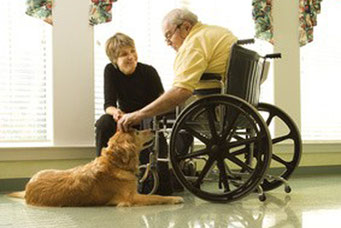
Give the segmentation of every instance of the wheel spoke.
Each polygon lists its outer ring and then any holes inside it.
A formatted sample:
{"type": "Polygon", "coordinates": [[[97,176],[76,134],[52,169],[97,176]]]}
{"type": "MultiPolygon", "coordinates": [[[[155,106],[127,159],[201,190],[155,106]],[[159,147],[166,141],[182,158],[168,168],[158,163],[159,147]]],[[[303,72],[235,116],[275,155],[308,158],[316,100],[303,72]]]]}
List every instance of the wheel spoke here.
{"type": "Polygon", "coordinates": [[[194,158],[199,156],[208,155],[209,153],[209,149],[207,148],[193,152],[189,153],[190,154],[180,155],[176,156],[176,159],[179,161],[190,158],[194,158]]]}
{"type": "Polygon", "coordinates": [[[210,156],[208,160],[199,175],[198,178],[194,184],[195,187],[200,188],[200,186],[203,180],[211,168],[215,160],[213,157],[214,156],[210,156]]]}
{"type": "Polygon", "coordinates": [[[227,176],[226,173],[226,171],[224,161],[223,159],[218,159],[217,164],[218,168],[220,172],[220,181],[222,181],[225,191],[223,192],[227,192],[231,190],[230,189],[227,176]]]}
{"type": "Polygon", "coordinates": [[[288,167],[286,168],[290,167],[290,163],[284,160],[278,156],[274,154],[272,154],[272,159],[273,159],[278,162],[282,164],[286,167],[288,167]]]}
{"type": "MultiPolygon", "coordinates": [[[[235,128],[234,126],[240,114],[238,113],[233,119],[229,125],[227,126],[223,126],[222,139],[225,140],[231,131],[233,127],[234,128],[233,132],[234,134],[236,126],[235,128]]],[[[225,119],[227,118],[225,115],[225,118],[224,123],[228,123],[229,122],[225,119]]],[[[231,139],[233,134],[230,134],[229,139],[231,139]]]]}
{"type": "Polygon", "coordinates": [[[226,154],[225,157],[234,163],[242,168],[243,168],[250,172],[250,173],[253,172],[253,168],[250,167],[250,166],[243,162],[239,159],[231,154],[226,154]]]}
{"type": "Polygon", "coordinates": [[[244,139],[242,140],[229,143],[228,146],[230,149],[236,147],[243,145],[252,144],[250,143],[255,143],[258,139],[258,137],[250,137],[252,138],[244,139]]]}
{"type": "Polygon", "coordinates": [[[274,144],[284,141],[288,139],[292,139],[291,138],[290,134],[283,136],[272,139],[272,144],[274,144]]]}
{"type": "Polygon", "coordinates": [[[269,116],[267,120],[266,121],[267,126],[270,126],[270,124],[274,116],[272,113],[269,113],[269,116]]]}
{"type": "Polygon", "coordinates": [[[207,145],[209,143],[209,139],[204,136],[198,132],[197,132],[190,127],[191,126],[185,125],[184,128],[187,132],[202,142],[207,145]]]}
{"type": "Polygon", "coordinates": [[[241,149],[230,153],[231,155],[236,156],[243,154],[246,154],[249,150],[250,149],[246,147],[241,149]]]}
{"type": "Polygon", "coordinates": [[[233,134],[233,138],[237,140],[242,140],[246,139],[240,136],[235,134],[234,136],[233,134]]]}
{"type": "Polygon", "coordinates": [[[230,142],[230,141],[235,133],[237,129],[237,127],[234,127],[226,139],[226,142],[230,142]]]}
{"type": "Polygon", "coordinates": [[[212,137],[213,138],[217,138],[218,136],[216,131],[215,122],[215,117],[216,119],[215,113],[214,106],[210,106],[208,110],[208,117],[209,125],[212,137]]]}

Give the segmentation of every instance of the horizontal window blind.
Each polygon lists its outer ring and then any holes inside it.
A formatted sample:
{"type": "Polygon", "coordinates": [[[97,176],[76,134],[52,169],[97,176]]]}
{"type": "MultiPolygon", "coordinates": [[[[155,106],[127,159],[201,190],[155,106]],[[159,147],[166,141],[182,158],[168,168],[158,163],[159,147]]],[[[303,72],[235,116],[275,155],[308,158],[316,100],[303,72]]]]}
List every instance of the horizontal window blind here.
{"type": "Polygon", "coordinates": [[[341,7],[341,1],[323,1],[321,5],[321,12],[317,17],[317,26],[314,27],[314,41],[301,48],[301,101],[302,123],[302,136],[304,140],[341,140],[341,108],[339,100],[340,96],[340,88],[341,80],[340,76],[341,56],[341,33],[339,28],[339,20],[335,20],[335,16],[339,14],[339,10],[341,7]]]}
{"type": "Polygon", "coordinates": [[[51,26],[37,19],[31,18],[25,14],[26,6],[25,1],[19,0],[12,0],[10,1],[2,1],[0,11],[0,51],[0,78],[1,82],[0,87],[0,146],[11,145],[16,142],[45,142],[51,140],[51,116],[50,112],[51,96],[51,42],[51,26]]]}

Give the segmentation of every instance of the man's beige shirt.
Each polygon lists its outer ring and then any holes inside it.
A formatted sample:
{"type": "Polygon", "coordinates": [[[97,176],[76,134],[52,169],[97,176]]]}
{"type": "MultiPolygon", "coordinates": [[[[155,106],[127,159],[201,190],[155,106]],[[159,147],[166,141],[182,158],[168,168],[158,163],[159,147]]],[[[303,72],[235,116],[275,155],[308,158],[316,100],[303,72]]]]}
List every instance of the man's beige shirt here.
{"type": "Polygon", "coordinates": [[[231,46],[238,40],[228,29],[222,27],[203,24],[199,22],[194,25],[189,34],[184,41],[177,53],[174,64],[175,80],[174,78],[173,86],[187,89],[193,92],[193,90],[198,89],[216,88],[221,86],[221,83],[214,81],[205,81],[199,82],[200,78],[203,73],[216,73],[223,76],[223,82],[225,82],[225,76],[230,53],[231,46]]]}

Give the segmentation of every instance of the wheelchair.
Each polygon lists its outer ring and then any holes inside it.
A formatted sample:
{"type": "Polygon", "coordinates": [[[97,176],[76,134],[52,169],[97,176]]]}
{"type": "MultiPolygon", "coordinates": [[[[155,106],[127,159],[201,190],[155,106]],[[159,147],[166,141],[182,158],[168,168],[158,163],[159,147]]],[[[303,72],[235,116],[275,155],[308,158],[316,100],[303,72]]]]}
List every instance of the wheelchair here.
{"type": "MultiPolygon", "coordinates": [[[[286,193],[292,191],[287,181],[301,161],[302,145],[300,132],[293,120],[281,109],[271,104],[259,103],[260,87],[261,82],[266,76],[269,63],[268,59],[281,57],[280,53],[261,56],[255,51],[246,48],[242,45],[253,43],[254,39],[238,40],[232,47],[227,73],[227,86],[218,91],[216,89],[195,91],[195,93],[204,96],[184,108],[181,112],[177,111],[175,120],[168,120],[167,115],[154,117],[153,128],[156,132],[156,138],[153,152],[150,156],[149,163],[139,167],[142,174],[139,181],[143,182],[149,177],[155,182],[150,193],[154,193],[158,186],[158,175],[155,168],[158,162],[169,162],[178,181],[190,192],[201,199],[218,202],[228,202],[240,199],[254,192],[258,193],[258,198],[262,201],[267,200],[264,192],[272,190],[284,184],[286,193]],[[158,137],[160,133],[165,134],[169,142],[168,158],[158,158],[158,137]],[[184,151],[178,148],[182,141],[182,135],[188,135],[194,139],[190,147],[184,151]],[[275,122],[285,128],[284,134],[279,136],[269,133],[275,122]]],[[[200,80],[221,80],[221,76],[213,74],[204,74],[200,80]]]]}

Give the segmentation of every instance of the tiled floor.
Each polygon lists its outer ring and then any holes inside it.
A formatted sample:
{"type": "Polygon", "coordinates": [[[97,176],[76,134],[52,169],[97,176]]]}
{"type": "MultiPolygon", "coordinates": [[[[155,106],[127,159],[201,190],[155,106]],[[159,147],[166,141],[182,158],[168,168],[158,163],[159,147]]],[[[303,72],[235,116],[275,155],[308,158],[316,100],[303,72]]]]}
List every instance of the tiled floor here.
{"type": "Polygon", "coordinates": [[[56,227],[60,228],[71,227],[91,228],[96,227],[117,227],[122,228],[148,227],[165,228],[163,227],[195,228],[207,227],[252,228],[281,227],[306,228],[341,228],[341,174],[322,174],[318,175],[299,175],[290,180],[293,191],[289,194],[285,194],[282,187],[267,193],[267,199],[264,203],[259,201],[256,194],[252,194],[241,200],[227,204],[210,203],[199,199],[187,193],[179,194],[185,197],[184,205],[139,207],[129,208],[101,207],[77,208],[42,208],[26,206],[23,201],[11,199],[3,194],[0,195],[0,228],[33,228],[56,227]]]}

